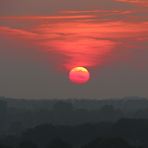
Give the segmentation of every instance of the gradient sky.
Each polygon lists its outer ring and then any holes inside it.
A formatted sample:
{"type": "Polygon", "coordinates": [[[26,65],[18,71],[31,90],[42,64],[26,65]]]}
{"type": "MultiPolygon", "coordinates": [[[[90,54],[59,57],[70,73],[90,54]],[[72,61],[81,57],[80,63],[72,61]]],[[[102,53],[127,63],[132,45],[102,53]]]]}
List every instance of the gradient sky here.
{"type": "Polygon", "coordinates": [[[18,0],[1,0],[0,3],[0,96],[23,98],[100,98],[132,96],[139,96],[148,97],[148,0],[73,0],[26,0],[22,1],[18,0]],[[75,85],[69,82],[68,76],[69,70],[76,66],[84,66],[91,72],[91,79],[86,85],[75,85]]]}

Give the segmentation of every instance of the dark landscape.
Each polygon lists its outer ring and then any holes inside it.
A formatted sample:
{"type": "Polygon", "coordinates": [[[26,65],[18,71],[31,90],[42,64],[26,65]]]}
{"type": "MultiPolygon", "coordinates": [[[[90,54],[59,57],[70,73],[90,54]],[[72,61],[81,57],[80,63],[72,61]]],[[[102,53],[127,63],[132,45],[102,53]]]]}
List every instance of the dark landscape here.
{"type": "Polygon", "coordinates": [[[63,100],[58,99],[50,100],[32,100],[14,99],[1,97],[0,102],[0,116],[1,120],[0,125],[0,148],[73,148],[120,148],[148,148],[148,101],[146,98],[134,97],[130,97],[118,99],[95,100],[87,99],[83,99],[79,100],[75,99],[63,100]]]}

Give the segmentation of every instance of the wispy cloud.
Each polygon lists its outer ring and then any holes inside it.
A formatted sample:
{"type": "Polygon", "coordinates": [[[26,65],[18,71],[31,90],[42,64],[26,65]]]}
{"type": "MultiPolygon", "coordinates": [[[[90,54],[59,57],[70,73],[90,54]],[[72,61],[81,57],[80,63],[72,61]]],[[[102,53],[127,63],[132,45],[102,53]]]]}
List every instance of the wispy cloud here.
{"type": "Polygon", "coordinates": [[[144,6],[144,7],[148,7],[148,1],[146,0],[115,0],[121,2],[131,3],[144,6]]]}
{"type": "MultiPolygon", "coordinates": [[[[68,15],[64,16],[56,16],[56,21],[50,21],[51,17],[53,20],[53,16],[43,17],[13,17],[7,18],[9,21],[9,26],[11,21],[16,20],[16,21],[22,19],[25,23],[32,20],[31,18],[36,21],[35,25],[32,27],[23,28],[19,27],[17,28],[4,26],[4,27],[0,26],[0,32],[13,37],[14,36],[20,38],[28,40],[43,51],[47,52],[49,55],[49,59],[51,55],[52,57],[52,53],[59,55],[63,55],[64,59],[59,61],[58,66],[64,66],[68,69],[77,66],[83,66],[90,67],[101,66],[108,61],[114,57],[113,55],[118,55],[122,52],[125,58],[119,58],[123,60],[127,58],[129,59],[128,54],[132,51],[134,56],[134,48],[138,50],[138,51],[142,49],[137,49],[138,45],[142,45],[139,43],[143,42],[143,43],[148,41],[148,30],[147,25],[148,27],[148,21],[137,22],[137,23],[129,21],[114,20],[102,21],[101,23],[96,14],[98,11],[94,10],[95,15],[90,15],[90,19],[96,16],[96,22],[92,19],[88,20],[89,17],[84,18],[80,16],[81,19],[77,20],[77,15],[72,16],[68,15]],[[69,19],[73,19],[73,21],[69,21],[69,19]],[[134,41],[137,47],[134,46],[134,41]]],[[[111,13],[119,13],[124,15],[126,12],[114,11],[111,13]]],[[[86,12],[77,12],[79,13],[88,13],[86,12]]],[[[76,12],[68,12],[76,14],[76,12]]],[[[59,60],[55,59],[55,63],[59,60]]]]}
{"type": "Polygon", "coordinates": [[[89,18],[93,18],[96,16],[92,15],[72,15],[74,16],[70,15],[72,16],[68,15],[70,16],[66,15],[68,16],[8,16],[0,17],[0,20],[45,20],[56,19],[60,20],[58,19],[78,19],[89,18]]]}
{"type": "MultiPolygon", "coordinates": [[[[115,55],[120,55],[119,57],[123,61],[132,58],[127,55],[131,55],[131,50],[133,55],[135,54],[143,48],[142,44],[148,41],[148,21],[147,17],[148,11],[143,5],[147,6],[147,0],[105,0],[105,2],[100,3],[101,1],[94,0],[95,4],[99,4],[100,9],[96,9],[93,4],[93,8],[87,9],[78,8],[76,9],[67,8],[62,10],[59,10],[55,13],[51,15],[41,15],[43,16],[31,15],[15,16],[5,15],[0,17],[0,24],[2,24],[0,28],[0,37],[4,35],[9,36],[24,40],[28,40],[31,44],[39,48],[42,52],[47,52],[50,59],[53,54],[59,55],[62,57],[58,64],[59,66],[63,66],[68,69],[75,66],[85,66],[90,67],[101,66],[109,61],[116,59],[115,55]],[[122,54],[124,58],[121,57],[121,52],[122,54]]],[[[28,0],[26,5],[31,4],[28,0]]],[[[55,57],[56,64],[58,61],[55,57]]],[[[86,4],[91,4],[90,2],[86,4]]],[[[58,4],[54,3],[56,6],[58,4]]],[[[77,2],[73,2],[74,4],[77,2]]]]}
{"type": "Polygon", "coordinates": [[[0,26],[0,34],[4,33],[9,35],[23,37],[21,38],[26,38],[31,39],[36,37],[36,34],[32,32],[21,29],[17,29],[3,26],[0,26]]]}

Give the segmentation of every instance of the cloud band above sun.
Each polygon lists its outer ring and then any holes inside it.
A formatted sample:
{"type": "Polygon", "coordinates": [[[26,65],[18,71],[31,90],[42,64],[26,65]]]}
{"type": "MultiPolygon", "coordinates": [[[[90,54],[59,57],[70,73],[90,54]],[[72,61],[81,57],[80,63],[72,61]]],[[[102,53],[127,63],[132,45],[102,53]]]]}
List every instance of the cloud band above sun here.
{"type": "MultiPolygon", "coordinates": [[[[139,14],[142,14],[148,10],[144,9],[137,10],[133,7],[126,7],[122,10],[122,5],[118,8],[110,9],[105,9],[107,7],[105,4],[104,9],[81,10],[62,10],[61,12],[57,12],[53,15],[39,16],[0,16],[0,21],[4,23],[0,27],[0,33],[6,36],[24,41],[39,49],[41,52],[45,52],[49,55],[49,59],[51,64],[56,64],[57,67],[63,67],[68,70],[74,67],[80,66],[89,67],[100,67],[105,64],[109,64],[118,57],[114,55],[120,55],[120,60],[122,61],[132,58],[125,55],[136,49],[136,53],[139,45],[135,46],[135,44],[139,44],[147,41],[148,23],[148,18],[139,16],[139,14]],[[51,56],[54,57],[61,56],[60,60],[55,59],[54,63],[53,60],[55,58],[50,58],[51,56]]],[[[121,4],[124,2],[129,3],[139,3],[141,1],[127,0],[117,0],[111,2],[121,4]]],[[[142,1],[144,4],[144,0],[142,1]]]]}

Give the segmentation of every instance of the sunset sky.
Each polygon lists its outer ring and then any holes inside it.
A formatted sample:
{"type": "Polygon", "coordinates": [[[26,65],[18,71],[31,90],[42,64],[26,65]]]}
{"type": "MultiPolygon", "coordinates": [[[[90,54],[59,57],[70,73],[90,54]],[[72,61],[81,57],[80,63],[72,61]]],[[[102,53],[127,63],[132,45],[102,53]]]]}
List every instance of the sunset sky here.
{"type": "Polygon", "coordinates": [[[23,98],[97,98],[108,98],[130,96],[139,96],[148,97],[148,0],[63,0],[0,0],[0,96],[23,98]],[[78,66],[84,66],[90,71],[90,80],[88,83],[81,85],[75,85],[69,81],[68,74],[71,69],[78,66]]]}

